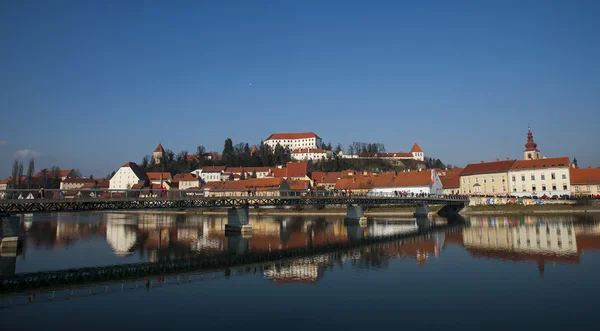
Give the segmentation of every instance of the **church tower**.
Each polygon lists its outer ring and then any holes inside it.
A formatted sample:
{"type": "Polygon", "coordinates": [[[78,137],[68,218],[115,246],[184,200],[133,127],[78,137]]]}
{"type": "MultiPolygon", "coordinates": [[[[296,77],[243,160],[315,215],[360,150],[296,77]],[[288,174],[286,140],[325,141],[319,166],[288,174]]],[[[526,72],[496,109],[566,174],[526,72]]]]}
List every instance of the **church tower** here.
{"type": "Polygon", "coordinates": [[[525,145],[526,148],[524,152],[524,158],[525,160],[529,160],[540,159],[540,152],[537,148],[537,144],[534,141],[530,128],[528,128],[527,141],[525,145]]]}
{"type": "Polygon", "coordinates": [[[153,160],[155,164],[159,164],[161,159],[165,153],[165,151],[160,143],[159,143],[157,147],[155,149],[153,153],[153,160]]]}

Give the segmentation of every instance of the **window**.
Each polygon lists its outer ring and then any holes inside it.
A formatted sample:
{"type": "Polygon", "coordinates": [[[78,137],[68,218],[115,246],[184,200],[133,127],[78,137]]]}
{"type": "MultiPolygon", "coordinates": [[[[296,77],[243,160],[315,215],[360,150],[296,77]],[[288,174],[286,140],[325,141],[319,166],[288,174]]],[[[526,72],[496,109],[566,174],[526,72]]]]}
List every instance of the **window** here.
{"type": "Polygon", "coordinates": [[[551,178],[552,180],[556,179],[555,173],[551,173],[551,178]]]}
{"type": "Polygon", "coordinates": [[[463,184],[467,183],[466,182],[466,179],[463,178],[463,184]]]}
{"type": "Polygon", "coordinates": [[[531,180],[534,181],[535,179],[535,175],[532,174],[531,176],[531,180]]]}
{"type": "Polygon", "coordinates": [[[534,185],[532,185],[532,191],[535,192],[536,190],[536,186],[534,185]]]}
{"type": "Polygon", "coordinates": [[[504,192],[506,192],[506,188],[504,185],[502,188],[503,193],[504,192]]]}
{"type": "Polygon", "coordinates": [[[521,180],[524,181],[526,180],[524,175],[520,176],[522,177],[521,180]]]}
{"type": "Polygon", "coordinates": [[[553,184],[552,186],[552,190],[555,191],[557,190],[557,188],[556,184],[553,184]]]}
{"type": "Polygon", "coordinates": [[[542,185],[542,191],[546,191],[546,185],[542,185]]]}
{"type": "Polygon", "coordinates": [[[578,192],[579,192],[579,186],[575,186],[575,191],[578,192]]]}
{"type": "Polygon", "coordinates": [[[587,190],[588,192],[592,190],[591,189],[590,185],[587,185],[587,190]]]}
{"type": "Polygon", "coordinates": [[[513,192],[517,192],[516,186],[514,189],[513,187],[513,192]]]}
{"type": "Polygon", "coordinates": [[[486,183],[486,180],[487,179],[483,178],[483,182],[486,183]]]}
{"type": "Polygon", "coordinates": [[[600,193],[600,185],[597,186],[597,191],[599,191],[600,193]]]}
{"type": "Polygon", "coordinates": [[[562,179],[566,179],[566,175],[564,172],[562,175],[562,179]]]}
{"type": "Polygon", "coordinates": [[[492,176],[491,178],[491,182],[495,182],[495,180],[492,176]]]}
{"type": "Polygon", "coordinates": [[[512,177],[512,181],[515,182],[516,180],[514,174],[512,177]]]}
{"type": "Polygon", "coordinates": [[[545,176],[543,173],[541,176],[541,180],[545,180],[545,176]]]}
{"type": "Polygon", "coordinates": [[[563,184],[563,190],[567,190],[567,185],[565,184],[563,184]]]}

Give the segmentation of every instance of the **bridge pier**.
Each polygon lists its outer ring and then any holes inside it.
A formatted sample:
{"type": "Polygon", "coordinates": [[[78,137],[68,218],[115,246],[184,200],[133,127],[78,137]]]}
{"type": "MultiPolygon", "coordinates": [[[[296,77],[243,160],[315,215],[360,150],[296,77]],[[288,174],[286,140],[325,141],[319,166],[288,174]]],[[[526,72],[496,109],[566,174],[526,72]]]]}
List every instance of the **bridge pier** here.
{"type": "Polygon", "coordinates": [[[356,205],[348,205],[347,208],[347,214],[345,220],[346,223],[351,223],[364,224],[366,227],[366,223],[367,219],[364,215],[364,211],[363,207],[356,205]]]}
{"type": "Polygon", "coordinates": [[[345,224],[348,237],[348,238],[350,242],[360,242],[364,240],[365,238],[364,233],[364,229],[366,225],[365,226],[361,225],[358,221],[354,222],[346,222],[345,224]]]}
{"type": "Polygon", "coordinates": [[[251,238],[251,234],[245,233],[235,233],[231,232],[225,234],[227,239],[227,250],[228,254],[235,255],[244,255],[248,253],[249,247],[249,239],[251,238]]]}
{"type": "Polygon", "coordinates": [[[421,217],[427,217],[430,211],[429,206],[426,204],[422,204],[424,205],[417,205],[414,215],[414,217],[418,218],[421,217]]]}
{"type": "Polygon", "coordinates": [[[249,211],[247,207],[237,208],[234,207],[228,210],[228,222],[225,226],[225,233],[252,233],[252,227],[249,223],[249,211]]]}
{"type": "Polygon", "coordinates": [[[0,248],[2,251],[6,251],[6,249],[14,248],[15,250],[21,243],[22,237],[20,231],[20,218],[18,217],[0,216],[0,248]]]}

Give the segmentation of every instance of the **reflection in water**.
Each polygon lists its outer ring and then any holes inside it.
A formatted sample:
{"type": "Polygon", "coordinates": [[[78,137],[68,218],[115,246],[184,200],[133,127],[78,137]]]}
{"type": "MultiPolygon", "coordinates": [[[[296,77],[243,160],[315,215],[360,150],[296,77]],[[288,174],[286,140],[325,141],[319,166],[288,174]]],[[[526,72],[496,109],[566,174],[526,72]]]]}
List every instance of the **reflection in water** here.
{"type": "MultiPolygon", "coordinates": [[[[27,231],[25,248],[21,254],[23,260],[16,262],[16,272],[29,272],[110,264],[165,261],[215,255],[227,252],[232,255],[240,255],[351,242],[360,242],[368,238],[418,232],[446,222],[446,219],[374,218],[365,223],[344,222],[343,218],[327,217],[277,217],[251,216],[253,231],[251,235],[225,235],[226,216],[154,214],[94,213],[90,214],[59,214],[34,216],[23,219],[22,225],[27,231]],[[63,246],[83,250],[85,261],[74,260],[73,255],[59,249],[63,246]],[[45,265],[40,267],[36,262],[37,250],[53,250],[52,254],[44,258],[45,265]],[[89,242],[99,249],[79,248],[79,243],[89,242]],[[103,253],[102,244],[113,252],[112,258],[103,253]]],[[[384,267],[388,258],[412,259],[422,268],[431,257],[439,258],[447,245],[455,244],[463,247],[471,256],[479,258],[535,262],[543,275],[546,262],[579,263],[579,256],[585,250],[600,249],[600,227],[593,219],[582,223],[576,216],[545,217],[471,217],[465,228],[440,231],[431,231],[417,240],[408,238],[382,249],[356,253],[344,257],[358,267],[384,267]]],[[[276,280],[299,278],[316,279],[324,265],[330,265],[322,260],[306,259],[285,270],[266,270],[265,277],[276,280]]]]}

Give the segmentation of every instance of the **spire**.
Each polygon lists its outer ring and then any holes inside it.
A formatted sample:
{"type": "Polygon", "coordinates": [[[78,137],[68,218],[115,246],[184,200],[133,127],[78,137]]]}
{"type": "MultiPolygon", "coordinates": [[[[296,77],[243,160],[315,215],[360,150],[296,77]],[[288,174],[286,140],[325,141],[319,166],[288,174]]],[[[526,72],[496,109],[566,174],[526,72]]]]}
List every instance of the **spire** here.
{"type": "Polygon", "coordinates": [[[530,128],[528,128],[527,139],[527,143],[525,144],[526,150],[527,151],[537,151],[537,145],[534,141],[533,136],[531,132],[530,128]]]}

